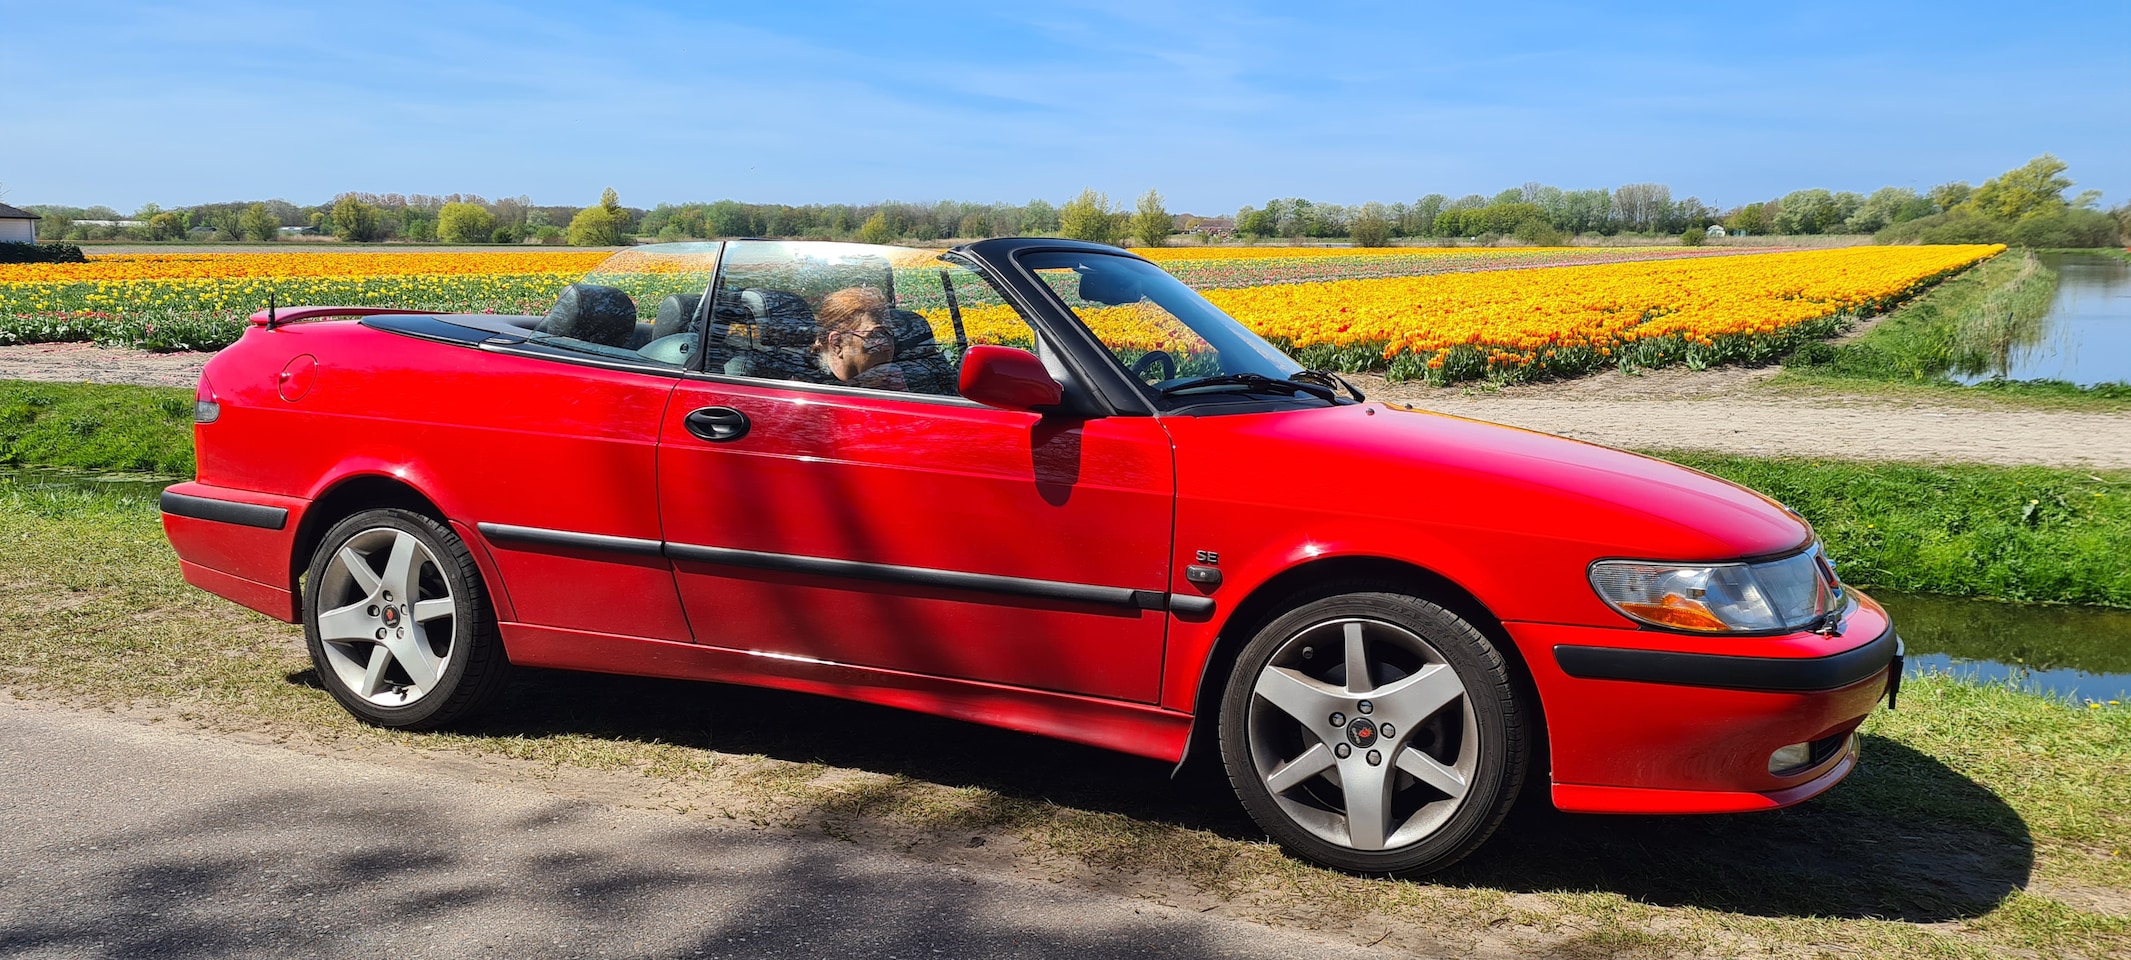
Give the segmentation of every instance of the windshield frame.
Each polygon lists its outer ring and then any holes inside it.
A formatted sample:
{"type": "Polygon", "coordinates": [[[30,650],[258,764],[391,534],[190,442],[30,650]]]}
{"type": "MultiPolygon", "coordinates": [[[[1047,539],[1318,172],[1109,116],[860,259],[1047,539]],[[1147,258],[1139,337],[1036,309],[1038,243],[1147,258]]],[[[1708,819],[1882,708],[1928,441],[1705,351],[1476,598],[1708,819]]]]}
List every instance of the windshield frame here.
{"type": "Polygon", "coordinates": [[[1256,373],[1275,380],[1289,379],[1307,368],[1150,260],[1121,248],[1069,241],[1056,244],[1031,243],[1014,248],[1007,257],[1020,275],[1027,277],[1052,310],[1081,335],[1084,345],[1100,354],[1108,368],[1155,412],[1171,414],[1239,413],[1322,405],[1324,401],[1307,393],[1287,395],[1242,389],[1229,390],[1211,389],[1164,396],[1161,385],[1140,381],[1039,272],[1060,267],[1029,262],[1054,256],[1107,257],[1144,267],[1158,283],[1169,287],[1202,319],[1212,321],[1213,337],[1152,296],[1145,297],[1225,357],[1236,355],[1270,362],[1270,370],[1253,365],[1234,370],[1224,361],[1222,373],[1256,373]]]}

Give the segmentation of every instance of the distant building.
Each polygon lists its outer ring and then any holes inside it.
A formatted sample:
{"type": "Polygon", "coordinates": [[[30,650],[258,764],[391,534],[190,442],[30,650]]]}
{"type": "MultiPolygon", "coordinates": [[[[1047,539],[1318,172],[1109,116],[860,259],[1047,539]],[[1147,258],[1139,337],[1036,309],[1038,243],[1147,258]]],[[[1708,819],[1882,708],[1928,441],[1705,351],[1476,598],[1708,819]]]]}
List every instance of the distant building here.
{"type": "Polygon", "coordinates": [[[42,219],[39,215],[4,204],[0,202],[0,242],[19,242],[28,243],[36,241],[36,222],[42,219]]]}
{"type": "Polygon", "coordinates": [[[1189,214],[1172,215],[1174,226],[1177,231],[1185,233],[1195,233],[1220,236],[1233,233],[1235,226],[1233,218],[1223,217],[1201,217],[1189,214]]]}
{"type": "Polygon", "coordinates": [[[1706,230],[1706,237],[1713,239],[1726,237],[1728,234],[1725,228],[1721,225],[1712,225],[1706,230]]]}

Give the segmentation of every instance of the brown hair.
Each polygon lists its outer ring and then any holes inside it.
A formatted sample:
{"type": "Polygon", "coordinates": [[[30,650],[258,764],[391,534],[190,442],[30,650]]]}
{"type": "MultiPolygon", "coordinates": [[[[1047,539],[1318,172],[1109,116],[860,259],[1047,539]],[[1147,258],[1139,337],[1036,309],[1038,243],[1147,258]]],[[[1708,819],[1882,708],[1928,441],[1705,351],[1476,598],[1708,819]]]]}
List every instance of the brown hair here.
{"type": "Polygon", "coordinates": [[[878,323],[886,323],[888,306],[885,296],[878,290],[871,287],[851,287],[832,292],[823,298],[817,311],[817,317],[823,333],[835,330],[859,332],[869,320],[878,323]]]}

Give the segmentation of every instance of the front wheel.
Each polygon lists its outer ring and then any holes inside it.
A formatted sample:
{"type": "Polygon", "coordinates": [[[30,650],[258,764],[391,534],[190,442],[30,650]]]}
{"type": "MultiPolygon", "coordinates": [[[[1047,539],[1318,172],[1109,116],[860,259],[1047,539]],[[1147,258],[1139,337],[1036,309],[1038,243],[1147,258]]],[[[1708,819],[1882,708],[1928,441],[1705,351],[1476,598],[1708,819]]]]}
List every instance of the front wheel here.
{"type": "Polygon", "coordinates": [[[1416,874],[1442,869],[1467,855],[1491,835],[1519,793],[1529,760],[1526,727],[1508,669],[1492,643],[1463,619],[1428,601],[1392,593],[1351,593],[1305,603],[1264,627],[1241,652],[1222,701],[1219,727],[1223,765],[1245,808],[1270,837],[1303,859],[1335,868],[1370,874],[1416,874]]]}
{"type": "Polygon", "coordinates": [[[366,722],[397,729],[434,729],[473,714],[501,689],[508,666],[479,571],[464,543],[451,529],[428,517],[402,509],[373,509],[353,515],[332,527],[322,539],[310,565],[304,592],[304,625],[308,648],[323,685],[344,707],[366,722]]]}

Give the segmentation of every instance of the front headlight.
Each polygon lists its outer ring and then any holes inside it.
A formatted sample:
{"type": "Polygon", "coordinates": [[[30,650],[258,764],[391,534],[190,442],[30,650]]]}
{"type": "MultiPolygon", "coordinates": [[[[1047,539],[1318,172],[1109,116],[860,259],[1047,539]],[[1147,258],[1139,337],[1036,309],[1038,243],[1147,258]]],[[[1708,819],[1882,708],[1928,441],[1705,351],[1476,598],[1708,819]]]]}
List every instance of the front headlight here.
{"type": "Polygon", "coordinates": [[[1633,620],[1663,628],[1705,633],[1781,633],[1816,627],[1844,606],[1840,588],[1817,543],[1812,549],[1782,559],[1757,563],[1679,564],[1622,560],[1598,561],[1588,572],[1593,589],[1612,607],[1633,620]]]}

